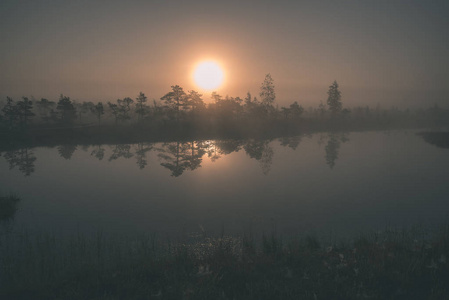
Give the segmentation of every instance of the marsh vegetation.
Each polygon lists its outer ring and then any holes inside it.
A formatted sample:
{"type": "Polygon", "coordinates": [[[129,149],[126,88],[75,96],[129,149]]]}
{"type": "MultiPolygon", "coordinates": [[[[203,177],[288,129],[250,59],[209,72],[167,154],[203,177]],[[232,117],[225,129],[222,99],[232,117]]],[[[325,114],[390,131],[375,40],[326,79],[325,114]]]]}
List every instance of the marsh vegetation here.
{"type": "Polygon", "coordinates": [[[275,233],[259,236],[223,236],[215,238],[202,236],[188,242],[163,240],[154,235],[135,237],[98,234],[90,236],[75,234],[69,237],[62,238],[48,234],[34,235],[26,232],[2,233],[0,237],[1,296],[7,299],[109,299],[296,299],[355,299],[372,298],[376,299],[445,298],[448,294],[449,267],[447,260],[449,253],[449,227],[444,226],[430,230],[419,227],[400,230],[386,229],[380,232],[366,233],[350,240],[325,240],[312,236],[286,238],[275,233]]]}

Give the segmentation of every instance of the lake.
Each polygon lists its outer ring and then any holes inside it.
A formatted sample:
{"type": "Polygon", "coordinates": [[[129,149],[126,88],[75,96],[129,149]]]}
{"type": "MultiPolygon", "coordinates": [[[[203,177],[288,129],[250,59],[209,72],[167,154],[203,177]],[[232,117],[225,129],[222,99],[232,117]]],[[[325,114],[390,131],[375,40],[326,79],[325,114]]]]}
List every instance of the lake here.
{"type": "Polygon", "coordinates": [[[414,131],[403,131],[332,133],[322,133],[269,140],[217,140],[108,145],[62,145],[51,148],[27,148],[0,153],[0,191],[4,194],[13,193],[20,197],[19,208],[14,217],[14,227],[61,234],[81,232],[154,233],[164,237],[188,238],[204,234],[216,235],[221,233],[234,234],[250,233],[313,234],[339,236],[350,236],[362,232],[383,229],[387,226],[429,225],[447,222],[449,214],[449,150],[428,143],[414,131]]]}

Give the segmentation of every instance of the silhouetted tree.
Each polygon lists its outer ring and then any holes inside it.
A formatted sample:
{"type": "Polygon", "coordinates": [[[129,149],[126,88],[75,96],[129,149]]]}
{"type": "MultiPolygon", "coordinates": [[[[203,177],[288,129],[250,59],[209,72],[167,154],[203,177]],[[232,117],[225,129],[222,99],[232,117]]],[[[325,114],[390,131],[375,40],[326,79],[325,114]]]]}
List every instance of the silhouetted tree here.
{"type": "Polygon", "coordinates": [[[63,123],[72,123],[76,118],[76,110],[72,102],[69,97],[67,97],[62,94],[61,93],[59,100],[57,104],[56,110],[59,111],[59,120],[63,123]]]}
{"type": "Polygon", "coordinates": [[[223,121],[227,124],[231,124],[232,120],[239,116],[243,109],[241,105],[242,101],[239,97],[235,98],[227,96],[223,99],[220,95],[215,92],[213,92],[211,96],[215,100],[215,105],[216,115],[223,121]]]}
{"type": "Polygon", "coordinates": [[[187,101],[188,105],[192,107],[192,110],[194,114],[201,110],[205,109],[205,105],[203,100],[202,97],[203,95],[194,90],[190,90],[187,96],[187,101]]]}
{"type": "Polygon", "coordinates": [[[285,119],[288,119],[288,117],[291,113],[291,112],[290,108],[285,107],[281,107],[281,111],[285,119]]]}
{"type": "Polygon", "coordinates": [[[81,120],[83,115],[89,112],[91,112],[94,106],[94,104],[93,103],[89,101],[89,102],[84,101],[81,103],[80,103],[73,101],[73,105],[74,105],[78,114],[78,118],[80,122],[81,120]]]}
{"type": "Polygon", "coordinates": [[[29,119],[35,115],[32,111],[33,107],[33,103],[26,97],[22,97],[22,100],[17,102],[16,106],[17,108],[17,112],[19,119],[20,126],[23,128],[27,126],[28,124],[29,119]]]}
{"type": "Polygon", "coordinates": [[[341,112],[342,108],[341,96],[341,92],[339,90],[339,86],[338,84],[335,80],[331,86],[329,86],[327,103],[329,107],[329,109],[334,115],[337,113],[341,112]]]}
{"type": "Polygon", "coordinates": [[[119,119],[122,121],[129,120],[130,118],[129,113],[131,109],[131,105],[134,101],[131,98],[127,97],[122,100],[120,99],[117,100],[117,104],[119,109],[119,119]]]}
{"type": "Polygon", "coordinates": [[[301,106],[295,101],[294,103],[290,105],[289,109],[291,114],[294,119],[299,119],[303,113],[304,112],[304,108],[301,106]]]}
{"type": "Polygon", "coordinates": [[[153,116],[155,119],[162,118],[165,116],[165,111],[166,107],[165,107],[159,103],[154,98],[153,100],[153,107],[152,105],[153,116]]]}
{"type": "Polygon", "coordinates": [[[11,129],[12,128],[14,127],[19,117],[17,106],[14,104],[14,100],[12,98],[8,97],[5,105],[2,109],[2,110],[7,127],[11,129]]]}
{"type": "Polygon", "coordinates": [[[288,107],[281,107],[281,111],[285,119],[288,119],[290,115],[293,119],[297,120],[300,118],[304,111],[303,107],[301,106],[295,101],[295,102],[288,107]]]}
{"type": "Polygon", "coordinates": [[[324,104],[321,101],[318,108],[318,110],[320,117],[323,117],[326,112],[326,108],[324,104]]]}
{"type": "Polygon", "coordinates": [[[147,98],[144,93],[140,92],[138,97],[136,99],[136,112],[138,117],[138,121],[141,122],[148,113],[148,106],[145,104],[147,100],[147,98]]]}
{"type": "Polygon", "coordinates": [[[131,98],[127,97],[123,99],[117,99],[116,104],[114,103],[108,102],[108,105],[111,111],[112,115],[114,115],[116,126],[118,121],[122,121],[122,122],[130,119],[131,118],[129,114],[129,113],[131,109],[131,105],[134,101],[131,98]]]}
{"type": "Polygon", "coordinates": [[[120,111],[118,105],[114,103],[108,102],[108,105],[112,115],[113,115],[115,120],[115,124],[116,126],[119,119],[120,111]]]}
{"type": "Polygon", "coordinates": [[[262,104],[266,106],[272,106],[274,102],[276,97],[274,87],[274,83],[270,73],[268,73],[265,77],[264,81],[261,86],[260,96],[261,98],[262,104]]]}
{"type": "Polygon", "coordinates": [[[245,114],[251,117],[254,115],[256,115],[256,111],[259,104],[256,98],[255,98],[253,102],[252,96],[250,92],[247,92],[247,95],[244,100],[244,104],[243,109],[245,114]]]}
{"type": "Polygon", "coordinates": [[[165,103],[169,109],[175,112],[175,117],[177,121],[179,121],[180,115],[180,111],[185,107],[188,105],[188,99],[186,94],[183,90],[183,88],[177,85],[173,86],[171,86],[172,90],[172,91],[166,94],[162,97],[161,96],[161,100],[165,102],[165,103]]]}
{"type": "Polygon", "coordinates": [[[55,107],[56,103],[47,99],[43,98],[40,99],[42,100],[37,101],[36,104],[40,116],[43,121],[47,122],[53,119],[51,117],[51,112],[54,107],[55,107]]]}
{"type": "Polygon", "coordinates": [[[244,100],[245,105],[249,105],[252,104],[252,96],[250,92],[247,92],[247,95],[244,100]]]}
{"type": "Polygon", "coordinates": [[[50,112],[49,120],[54,121],[52,122],[56,122],[55,123],[60,121],[60,117],[58,112],[55,110],[51,109],[50,112]]]}
{"type": "Polygon", "coordinates": [[[91,112],[97,117],[99,126],[100,126],[101,122],[101,118],[104,113],[104,109],[103,104],[102,102],[98,102],[97,104],[90,108],[91,112]]]}

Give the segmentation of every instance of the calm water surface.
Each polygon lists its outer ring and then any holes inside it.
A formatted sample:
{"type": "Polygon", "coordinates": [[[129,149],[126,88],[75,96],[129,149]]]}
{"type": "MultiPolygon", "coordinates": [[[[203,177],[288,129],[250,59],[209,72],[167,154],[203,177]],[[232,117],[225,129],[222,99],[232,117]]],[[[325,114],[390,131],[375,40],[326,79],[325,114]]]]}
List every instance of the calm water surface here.
{"type": "Polygon", "coordinates": [[[449,149],[439,148],[426,142],[412,131],[338,133],[326,133],[270,140],[205,141],[120,145],[63,145],[53,148],[34,148],[0,153],[0,191],[16,193],[21,199],[18,210],[14,218],[14,226],[60,233],[86,232],[156,233],[166,236],[188,237],[203,233],[218,234],[223,230],[232,234],[269,232],[273,230],[285,234],[308,233],[332,234],[343,236],[355,234],[361,231],[381,229],[388,225],[399,226],[447,222],[449,214],[449,149]]]}

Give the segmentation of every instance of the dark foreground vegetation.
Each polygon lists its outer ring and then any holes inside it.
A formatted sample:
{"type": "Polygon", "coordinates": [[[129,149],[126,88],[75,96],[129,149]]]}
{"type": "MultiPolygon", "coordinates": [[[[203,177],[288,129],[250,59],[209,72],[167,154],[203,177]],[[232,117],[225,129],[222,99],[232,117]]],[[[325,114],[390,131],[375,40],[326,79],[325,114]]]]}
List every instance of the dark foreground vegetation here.
{"type": "Polygon", "coordinates": [[[259,98],[253,96],[248,92],[245,98],[225,96],[212,92],[210,103],[204,103],[203,96],[196,91],[185,91],[178,85],[172,86],[170,91],[157,100],[150,102],[142,91],[135,99],[128,97],[107,103],[86,101],[77,102],[61,94],[58,101],[53,101],[43,98],[39,100],[25,97],[18,101],[8,97],[4,103],[0,103],[0,138],[4,144],[26,144],[30,147],[71,142],[77,144],[105,144],[170,141],[182,139],[270,138],[309,132],[336,130],[363,130],[405,128],[442,127],[449,126],[449,110],[436,105],[426,108],[401,110],[396,107],[384,108],[377,106],[344,107],[339,85],[336,81],[329,87],[326,103],[321,102],[315,107],[305,108],[296,101],[286,107],[279,107],[276,103],[276,94],[272,77],[267,74],[258,94],[259,98]]]}
{"type": "Polygon", "coordinates": [[[59,238],[55,236],[2,231],[0,242],[0,299],[366,299],[447,299],[449,295],[449,268],[447,260],[449,253],[449,225],[429,232],[417,228],[401,231],[387,230],[383,232],[363,235],[350,241],[324,242],[311,236],[287,239],[277,235],[263,236],[257,239],[249,236],[212,238],[202,237],[188,243],[163,241],[154,236],[135,238],[103,235],[89,236],[78,234],[68,238],[59,238]]]}

